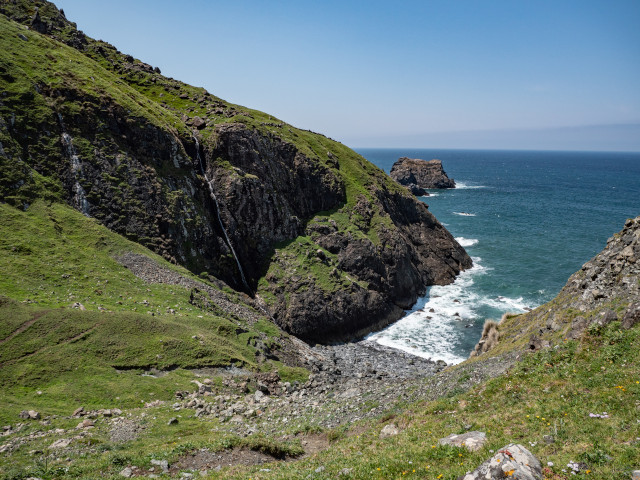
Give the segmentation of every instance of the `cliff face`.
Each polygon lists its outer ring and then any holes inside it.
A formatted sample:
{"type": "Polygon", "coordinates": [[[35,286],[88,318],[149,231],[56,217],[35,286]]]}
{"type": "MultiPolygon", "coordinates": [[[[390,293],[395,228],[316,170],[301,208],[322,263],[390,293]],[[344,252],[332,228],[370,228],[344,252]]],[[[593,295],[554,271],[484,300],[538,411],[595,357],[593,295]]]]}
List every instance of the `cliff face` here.
{"type": "Polygon", "coordinates": [[[526,350],[535,350],[550,346],[568,339],[579,339],[589,331],[598,332],[611,322],[620,321],[620,328],[628,329],[640,322],[640,217],[627,220],[623,229],[611,237],[603,250],[569,278],[568,282],[554,299],[530,312],[522,315],[506,315],[498,327],[503,347],[509,349],[513,342],[524,341],[526,350]]]}
{"type": "Polygon", "coordinates": [[[607,309],[620,312],[622,321],[628,305],[630,311],[634,310],[633,304],[640,301],[640,217],[627,220],[622,231],[618,232],[608,240],[607,245],[598,255],[583,265],[580,271],[571,276],[559,296],[565,308],[571,308],[583,313],[601,309],[607,309]]]}
{"type": "Polygon", "coordinates": [[[455,188],[455,182],[447,176],[442,166],[442,162],[437,159],[427,161],[419,159],[412,159],[403,157],[394,163],[390,172],[390,176],[400,184],[406,186],[415,193],[419,189],[430,189],[455,188]]]}
{"type": "Polygon", "coordinates": [[[148,247],[195,272],[215,276],[235,288],[263,297],[279,325],[307,340],[326,340],[349,336],[395,319],[431,284],[451,282],[459,271],[472,265],[469,257],[422,203],[417,202],[359,155],[327,137],[291,127],[263,113],[230,104],[202,90],[162,76],[160,70],[122,53],[109,44],[86,37],[49,2],[0,0],[0,91],[0,200],[25,209],[36,198],[66,202],[113,230],[148,247]]]}

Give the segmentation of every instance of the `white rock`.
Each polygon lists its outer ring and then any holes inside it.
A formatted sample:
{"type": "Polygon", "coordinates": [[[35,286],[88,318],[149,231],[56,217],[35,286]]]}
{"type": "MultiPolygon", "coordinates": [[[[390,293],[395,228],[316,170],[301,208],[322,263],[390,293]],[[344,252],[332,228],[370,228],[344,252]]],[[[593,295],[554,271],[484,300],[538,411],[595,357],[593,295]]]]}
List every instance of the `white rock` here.
{"type": "Polygon", "coordinates": [[[489,480],[497,478],[507,478],[517,480],[543,480],[542,467],[538,459],[531,454],[523,445],[509,444],[497,452],[492,458],[485,462],[473,472],[465,475],[462,480],[489,480]]]}
{"type": "Polygon", "coordinates": [[[153,459],[149,462],[153,465],[161,467],[164,473],[167,473],[169,470],[168,460],[161,460],[153,459]]]}
{"type": "Polygon", "coordinates": [[[447,437],[440,439],[439,442],[442,445],[450,445],[460,447],[464,447],[471,451],[477,451],[485,444],[487,440],[485,432],[475,431],[471,431],[460,435],[452,434],[447,437]]]}
{"type": "Polygon", "coordinates": [[[124,477],[127,478],[131,478],[133,475],[133,470],[129,467],[125,467],[119,474],[124,477]]]}
{"type": "Polygon", "coordinates": [[[391,423],[384,426],[380,433],[380,438],[384,438],[394,436],[399,434],[399,430],[397,426],[393,423],[391,423]]]}

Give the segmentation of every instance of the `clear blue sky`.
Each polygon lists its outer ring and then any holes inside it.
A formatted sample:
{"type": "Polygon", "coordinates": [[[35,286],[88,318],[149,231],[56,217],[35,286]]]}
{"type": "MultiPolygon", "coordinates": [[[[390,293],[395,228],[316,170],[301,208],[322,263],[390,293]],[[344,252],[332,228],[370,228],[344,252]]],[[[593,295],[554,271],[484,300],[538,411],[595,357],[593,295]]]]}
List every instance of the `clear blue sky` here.
{"type": "Polygon", "coordinates": [[[291,124],[325,134],[352,147],[383,146],[465,148],[504,148],[640,150],[640,0],[430,0],[397,2],[369,0],[214,1],[208,0],[59,0],[55,3],[88,35],[108,41],[121,50],[160,68],[164,74],[201,87],[231,102],[266,111],[291,124]]]}

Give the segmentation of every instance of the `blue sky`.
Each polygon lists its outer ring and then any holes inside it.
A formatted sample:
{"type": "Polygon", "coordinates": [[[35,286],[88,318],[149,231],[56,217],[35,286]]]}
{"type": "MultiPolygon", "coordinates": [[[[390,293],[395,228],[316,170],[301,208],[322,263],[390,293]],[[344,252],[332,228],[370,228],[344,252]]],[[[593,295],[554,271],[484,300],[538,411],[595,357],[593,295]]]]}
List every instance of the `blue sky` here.
{"type": "Polygon", "coordinates": [[[353,147],[499,148],[603,150],[640,150],[640,1],[636,0],[534,0],[337,1],[173,0],[59,0],[55,3],[87,34],[112,43],[121,50],[160,68],[164,74],[201,87],[224,99],[273,114],[288,123],[325,134],[353,147]]]}

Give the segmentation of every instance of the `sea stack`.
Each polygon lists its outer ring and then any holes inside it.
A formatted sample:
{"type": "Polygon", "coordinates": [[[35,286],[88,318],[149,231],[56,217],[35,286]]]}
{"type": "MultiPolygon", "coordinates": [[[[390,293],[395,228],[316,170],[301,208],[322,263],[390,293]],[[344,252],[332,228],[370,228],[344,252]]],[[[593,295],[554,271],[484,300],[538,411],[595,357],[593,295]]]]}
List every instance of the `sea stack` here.
{"type": "Polygon", "coordinates": [[[443,169],[441,160],[435,159],[427,161],[420,159],[412,159],[405,157],[401,157],[393,166],[389,175],[400,184],[407,187],[414,195],[422,196],[426,194],[425,189],[436,189],[455,188],[455,184],[454,180],[449,178],[443,169]]]}

